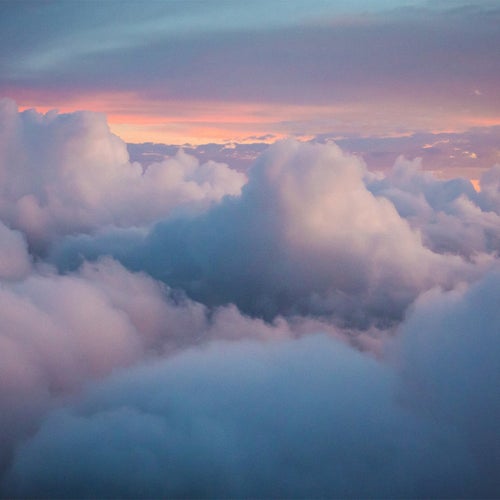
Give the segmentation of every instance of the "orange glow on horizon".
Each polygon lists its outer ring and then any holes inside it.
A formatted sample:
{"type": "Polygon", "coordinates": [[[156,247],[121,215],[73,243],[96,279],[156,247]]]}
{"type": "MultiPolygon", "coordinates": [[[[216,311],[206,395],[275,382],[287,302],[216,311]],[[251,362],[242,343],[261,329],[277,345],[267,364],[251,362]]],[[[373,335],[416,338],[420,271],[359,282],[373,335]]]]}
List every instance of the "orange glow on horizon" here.
{"type": "Polygon", "coordinates": [[[197,145],[212,142],[221,143],[238,142],[242,143],[255,142],[271,143],[283,137],[312,138],[320,134],[347,136],[351,134],[367,137],[395,137],[410,136],[416,131],[425,131],[431,133],[444,133],[463,132],[473,127],[486,127],[500,124],[500,117],[466,115],[450,112],[443,116],[442,111],[425,113],[396,105],[387,105],[381,113],[381,103],[344,103],[336,105],[304,105],[280,103],[268,103],[205,101],[167,101],[146,99],[132,92],[115,92],[63,97],[50,94],[14,92],[20,110],[34,108],[43,113],[55,109],[62,113],[68,113],[77,110],[88,110],[106,114],[111,130],[127,142],[148,142],[197,145]]]}
{"type": "MultiPolygon", "coordinates": [[[[378,119],[374,110],[360,104],[338,106],[288,105],[272,103],[203,102],[199,101],[189,103],[177,101],[163,102],[143,101],[134,94],[113,93],[82,97],[78,99],[58,100],[50,96],[38,106],[33,106],[30,99],[18,100],[20,111],[34,108],[42,114],[55,109],[62,113],[69,113],[78,110],[88,110],[105,114],[111,131],[128,143],[158,143],[196,146],[209,143],[227,144],[236,143],[245,144],[257,142],[271,144],[282,138],[291,137],[307,141],[322,133],[338,138],[347,137],[351,134],[358,137],[398,138],[411,136],[416,132],[395,127],[388,128],[388,118],[378,119]]],[[[417,129],[429,133],[461,133],[473,127],[486,127],[500,124],[500,119],[481,116],[457,115],[448,117],[447,123],[429,121],[430,127],[417,129]]],[[[480,189],[478,174],[491,165],[478,165],[474,167],[450,167],[443,171],[433,171],[438,178],[464,177],[470,180],[476,190],[480,189]]],[[[396,112],[391,108],[389,114],[396,112]]]]}
{"type": "Polygon", "coordinates": [[[196,101],[192,102],[170,101],[164,102],[144,101],[133,94],[121,94],[113,93],[68,100],[47,97],[40,105],[40,99],[17,99],[20,111],[33,108],[42,113],[55,109],[62,113],[67,113],[79,110],[88,110],[106,114],[111,130],[127,142],[151,142],[185,144],[201,144],[209,142],[259,142],[270,143],[288,136],[313,138],[315,134],[325,132],[329,129],[316,125],[312,133],[305,134],[300,131],[290,130],[294,126],[302,126],[311,121],[334,121],[331,116],[344,116],[350,113],[361,113],[362,109],[351,106],[288,105],[272,103],[213,102],[196,101]]]}

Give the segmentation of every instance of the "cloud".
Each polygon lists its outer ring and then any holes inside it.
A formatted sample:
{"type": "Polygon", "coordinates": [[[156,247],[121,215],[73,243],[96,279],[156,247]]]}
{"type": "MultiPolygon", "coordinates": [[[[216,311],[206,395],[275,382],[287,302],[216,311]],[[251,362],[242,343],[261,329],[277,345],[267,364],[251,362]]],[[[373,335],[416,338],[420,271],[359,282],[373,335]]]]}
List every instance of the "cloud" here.
{"type": "MultiPolygon", "coordinates": [[[[398,168],[394,175],[381,180],[369,172],[361,159],[343,152],[335,144],[313,145],[289,140],[273,145],[261,155],[249,172],[249,179],[240,196],[226,199],[199,216],[160,222],[146,236],[128,233],[70,238],[53,249],[53,260],[64,267],[78,261],[79,254],[91,258],[104,253],[111,253],[132,269],[141,269],[175,287],[183,288],[194,299],[209,305],[233,303],[247,313],[269,319],[277,315],[311,315],[358,327],[389,325],[401,319],[405,309],[421,292],[438,285],[448,288],[463,280],[468,281],[482,274],[493,258],[481,255],[469,263],[458,256],[440,254],[427,248],[421,237],[418,223],[413,229],[402,215],[401,205],[389,191],[398,188],[398,168]]],[[[441,206],[427,207],[432,217],[441,210],[441,206]]],[[[477,253],[491,249],[477,243],[477,253]]],[[[465,185],[475,193],[470,183],[457,181],[459,186],[465,185]]]]}
{"type": "MultiPolygon", "coordinates": [[[[244,316],[233,306],[209,310],[203,305],[189,300],[181,293],[171,290],[144,274],[131,272],[112,259],[102,259],[95,263],[86,263],[75,272],[62,276],[42,262],[15,275],[11,272],[0,279],[0,405],[4,410],[0,416],[0,475],[9,461],[14,447],[37,428],[44,414],[55,406],[67,404],[90,382],[107,377],[117,369],[154,359],[165,358],[190,346],[204,344],[214,339],[233,341],[244,339],[281,339],[305,334],[316,328],[342,338],[346,338],[331,325],[305,320],[290,323],[278,318],[272,325],[244,316]]],[[[357,345],[375,349],[376,342],[365,335],[351,341],[357,345]]]]}
{"type": "MultiPolygon", "coordinates": [[[[497,150],[500,139],[500,126],[474,127],[463,132],[420,132],[409,135],[389,136],[377,135],[371,136],[359,135],[360,131],[348,135],[347,130],[315,135],[311,142],[335,142],[344,151],[362,157],[372,171],[388,172],[400,156],[408,158],[422,158],[422,168],[441,178],[449,179],[459,177],[474,179],[478,180],[484,171],[488,169],[498,161],[497,150]],[[478,157],[473,158],[472,149],[478,157]]],[[[230,144],[204,144],[196,146],[183,145],[184,151],[195,156],[203,163],[209,159],[228,164],[233,168],[246,172],[268,146],[265,142],[243,143],[234,142],[230,144]]],[[[167,155],[174,156],[180,145],[149,143],[127,144],[131,159],[144,165],[161,160],[167,155]]],[[[267,136],[249,137],[245,140],[266,141],[274,138],[267,136]]]]}
{"type": "Polygon", "coordinates": [[[31,245],[42,247],[57,235],[91,231],[105,225],[127,226],[146,225],[177,210],[201,210],[226,195],[237,195],[246,177],[222,164],[211,161],[201,164],[195,158],[180,151],[173,158],[150,164],[145,171],[139,163],[130,163],[125,143],[109,131],[104,115],[84,111],[61,115],[51,111],[43,116],[32,109],[19,114],[13,101],[3,100],[0,105],[0,174],[2,181],[0,192],[0,217],[12,227],[24,231],[31,245]]]}
{"type": "Polygon", "coordinates": [[[500,318],[496,301],[500,288],[499,270],[472,286],[449,292],[434,290],[423,295],[402,324],[388,362],[377,361],[324,335],[274,341],[216,342],[202,348],[190,349],[170,358],[119,373],[91,389],[73,405],[50,413],[35,436],[19,448],[4,485],[8,496],[90,497],[222,496],[241,497],[367,497],[495,497],[500,489],[496,472],[499,458],[496,442],[500,412],[497,395],[500,318]]]}
{"type": "Polygon", "coordinates": [[[59,398],[64,398],[78,389],[87,381],[110,373],[114,367],[127,365],[142,358],[163,338],[164,349],[170,338],[176,339],[175,327],[182,328],[183,334],[188,335],[190,322],[196,324],[196,317],[203,318],[203,309],[191,308],[182,324],[182,304],[170,308],[158,285],[145,276],[131,275],[119,265],[110,261],[104,261],[93,266],[85,266],[79,274],[59,276],[48,270],[34,271],[24,278],[2,282],[0,290],[0,314],[2,321],[0,328],[0,404],[2,408],[0,439],[1,444],[0,467],[4,464],[12,445],[35,424],[40,416],[59,398]]]}
{"type": "Polygon", "coordinates": [[[194,497],[331,496],[402,495],[425,491],[425,478],[441,456],[428,454],[419,440],[425,439],[425,429],[391,402],[392,376],[380,365],[321,336],[298,341],[266,344],[242,343],[233,345],[215,344],[204,350],[188,351],[171,360],[119,375],[89,394],[77,407],[51,414],[37,435],[20,450],[7,483],[9,495],[128,497],[184,496],[194,497]],[[413,478],[406,473],[413,469],[413,478]]]}
{"type": "Polygon", "coordinates": [[[102,115],[19,112],[11,101],[3,101],[0,113],[0,485],[4,497],[203,496],[453,497],[498,496],[496,435],[500,418],[497,401],[500,274],[498,268],[499,166],[484,173],[479,194],[465,179],[438,180],[421,170],[419,162],[400,159],[388,174],[373,174],[359,157],[346,153],[334,144],[306,144],[291,140],[274,144],[258,157],[246,177],[223,164],[200,161],[185,153],[144,166],[130,161],[125,144],[110,132],[102,115]]]}
{"type": "Polygon", "coordinates": [[[498,167],[493,167],[484,173],[481,179],[481,192],[477,193],[470,182],[461,178],[439,180],[422,170],[422,162],[418,159],[409,161],[400,156],[386,177],[374,178],[368,183],[368,189],[378,196],[382,196],[392,201],[401,216],[408,220],[412,227],[421,231],[425,245],[436,252],[457,254],[469,258],[482,252],[498,254],[500,250],[500,196],[497,187],[497,175],[498,167]]]}
{"type": "Polygon", "coordinates": [[[489,170],[483,173],[480,180],[481,196],[482,203],[486,210],[492,211],[499,215],[500,215],[500,164],[496,164],[489,170]]]}
{"type": "Polygon", "coordinates": [[[430,171],[442,178],[449,179],[459,177],[474,179],[479,179],[484,170],[488,169],[498,161],[498,154],[497,150],[500,139],[500,126],[479,126],[460,132],[420,132],[409,135],[382,137],[384,136],[360,137],[353,135],[346,137],[335,138],[334,134],[324,134],[316,137],[316,141],[334,140],[342,149],[362,156],[372,170],[380,170],[386,172],[390,169],[399,156],[410,158],[422,157],[422,166],[425,170],[430,171]]]}
{"type": "Polygon", "coordinates": [[[497,396],[500,377],[498,358],[500,354],[500,316],[497,299],[500,295],[500,272],[498,268],[471,287],[462,287],[447,293],[437,290],[428,291],[418,299],[408,319],[401,327],[400,336],[399,368],[405,384],[403,390],[405,402],[418,412],[430,415],[454,431],[471,455],[471,464],[468,474],[475,480],[473,490],[468,496],[496,496],[500,490],[500,482],[496,471],[500,462],[499,432],[500,412],[500,403],[497,396]]]}
{"type": "Polygon", "coordinates": [[[31,269],[31,258],[28,252],[27,243],[22,233],[10,229],[0,221],[0,280],[9,279],[17,279],[27,275],[31,269]]]}

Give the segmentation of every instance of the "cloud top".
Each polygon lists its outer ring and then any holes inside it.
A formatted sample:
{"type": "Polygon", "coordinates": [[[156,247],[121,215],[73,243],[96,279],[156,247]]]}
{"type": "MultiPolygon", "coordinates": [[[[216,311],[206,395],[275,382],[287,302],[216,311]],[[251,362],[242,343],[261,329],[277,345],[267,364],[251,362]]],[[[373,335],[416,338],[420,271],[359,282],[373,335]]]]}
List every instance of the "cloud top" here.
{"type": "Polygon", "coordinates": [[[109,252],[134,269],[142,269],[172,286],[182,288],[192,297],[209,305],[233,302],[245,312],[270,319],[282,313],[288,316],[310,314],[357,326],[386,325],[401,319],[405,309],[421,292],[437,285],[447,288],[480,275],[492,260],[491,253],[495,251],[495,214],[483,212],[472,185],[466,181],[438,182],[403,161],[389,176],[378,177],[368,171],[365,164],[357,157],[345,153],[334,144],[306,144],[290,140],[277,143],[263,153],[249,172],[249,180],[239,197],[228,198],[197,217],[161,221],[145,236],[126,233],[90,238],[69,238],[53,251],[54,260],[66,266],[83,254],[89,257],[109,252]],[[455,220],[454,234],[449,237],[448,247],[441,243],[445,237],[436,231],[449,219],[455,220]],[[134,243],[120,246],[113,244],[114,238],[127,238],[134,243]],[[463,243],[463,233],[473,236],[463,243]],[[477,227],[471,227],[470,220],[478,221],[477,227]]]}
{"type": "Polygon", "coordinates": [[[245,176],[221,164],[211,161],[201,164],[195,158],[180,151],[174,158],[154,163],[145,169],[139,164],[130,162],[125,142],[110,132],[104,115],[82,111],[69,114],[59,114],[54,111],[43,115],[31,110],[19,113],[13,101],[3,100],[0,105],[0,175],[3,183],[0,192],[0,216],[12,226],[25,232],[31,244],[42,246],[58,235],[92,231],[107,225],[124,226],[147,225],[180,209],[201,210],[226,195],[237,195],[245,181],[245,176]]]}

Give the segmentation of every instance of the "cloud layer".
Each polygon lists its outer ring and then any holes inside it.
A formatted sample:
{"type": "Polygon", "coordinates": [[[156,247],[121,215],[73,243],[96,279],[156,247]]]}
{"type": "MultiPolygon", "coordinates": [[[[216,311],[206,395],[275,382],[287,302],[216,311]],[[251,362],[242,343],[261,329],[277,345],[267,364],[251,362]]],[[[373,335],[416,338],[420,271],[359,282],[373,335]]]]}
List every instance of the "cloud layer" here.
{"type": "MultiPolygon", "coordinates": [[[[249,180],[239,197],[227,198],[201,215],[191,218],[179,218],[159,223],[145,236],[130,233],[70,238],[54,249],[53,258],[64,267],[78,262],[78,255],[90,257],[110,252],[131,268],[144,270],[172,286],[184,289],[194,298],[209,305],[218,305],[233,302],[249,314],[272,318],[280,314],[325,316],[348,325],[365,327],[371,324],[386,325],[401,319],[405,309],[421,292],[436,286],[449,288],[480,275],[491,262],[498,249],[498,214],[487,210],[499,196],[486,180],[484,193],[478,194],[467,180],[438,181],[419,170],[415,164],[401,160],[387,177],[371,174],[360,159],[343,152],[334,144],[314,145],[285,140],[272,146],[261,155],[249,172],[249,180]],[[116,238],[122,238],[123,245],[115,245],[116,238]]],[[[495,179],[494,168],[487,175],[495,179]]]]}
{"type": "Polygon", "coordinates": [[[7,480],[7,493],[16,495],[126,497],[176,496],[203,497],[225,496],[346,497],[447,497],[494,496],[500,486],[496,473],[499,457],[496,439],[500,409],[497,399],[500,315],[494,299],[500,291],[499,271],[463,292],[433,292],[422,298],[400,330],[402,348],[395,368],[369,358],[325,336],[266,342],[215,343],[204,349],[188,350],[173,358],[119,374],[87,393],[75,406],[51,413],[37,434],[20,449],[7,480]]]}
{"type": "Polygon", "coordinates": [[[496,165],[483,175],[479,194],[465,179],[439,180],[422,171],[418,161],[399,160],[387,174],[373,174],[359,157],[344,152],[334,144],[307,144],[285,140],[268,148],[244,176],[223,163],[201,163],[186,153],[145,166],[130,161],[124,142],[110,133],[102,116],[84,112],[66,115],[19,112],[11,101],[3,101],[0,113],[0,426],[0,494],[5,497],[259,497],[493,497],[498,496],[498,385],[500,268],[499,263],[500,170],[496,165]]]}
{"type": "MultiPolygon", "coordinates": [[[[150,359],[169,355],[185,347],[218,339],[237,340],[241,338],[280,338],[300,334],[303,325],[291,326],[282,321],[269,326],[261,321],[243,317],[233,306],[210,311],[204,306],[186,299],[182,294],[173,292],[146,275],[131,273],[115,261],[105,259],[95,264],[85,264],[78,272],[63,276],[57,274],[49,267],[34,269],[22,279],[13,280],[11,276],[1,282],[0,297],[0,314],[2,321],[0,328],[0,405],[4,410],[0,418],[1,466],[8,458],[14,444],[33,429],[44,412],[75,394],[87,383],[108,376],[115,369],[150,359]]],[[[335,331],[326,324],[325,330],[335,331]]],[[[0,261],[5,261],[0,253],[0,261]]]]}

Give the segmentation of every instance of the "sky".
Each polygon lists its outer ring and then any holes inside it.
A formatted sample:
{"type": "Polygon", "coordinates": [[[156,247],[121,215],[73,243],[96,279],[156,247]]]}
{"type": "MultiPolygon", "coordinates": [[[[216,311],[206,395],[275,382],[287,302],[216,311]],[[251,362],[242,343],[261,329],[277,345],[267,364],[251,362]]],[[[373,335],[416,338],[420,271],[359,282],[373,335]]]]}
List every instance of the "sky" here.
{"type": "Polygon", "coordinates": [[[500,77],[500,66],[496,49],[500,43],[498,3],[492,0],[402,1],[258,0],[254,2],[232,1],[185,1],[68,2],[36,1],[2,1],[1,26],[0,93],[16,100],[21,107],[56,108],[64,112],[82,109],[106,112],[114,131],[128,142],[155,142],[171,144],[221,142],[252,142],[254,137],[268,136],[267,143],[286,136],[308,138],[323,134],[334,136],[398,136],[421,132],[462,132],[471,128],[500,125],[500,104],[497,91],[500,77]]]}
{"type": "Polygon", "coordinates": [[[0,498],[500,498],[500,157],[499,84],[500,8],[497,1],[201,1],[91,2],[29,0],[0,2],[0,484],[0,498]]]}

